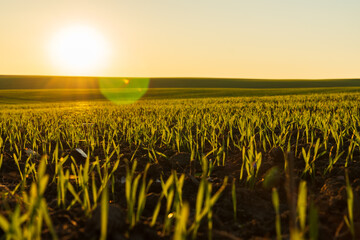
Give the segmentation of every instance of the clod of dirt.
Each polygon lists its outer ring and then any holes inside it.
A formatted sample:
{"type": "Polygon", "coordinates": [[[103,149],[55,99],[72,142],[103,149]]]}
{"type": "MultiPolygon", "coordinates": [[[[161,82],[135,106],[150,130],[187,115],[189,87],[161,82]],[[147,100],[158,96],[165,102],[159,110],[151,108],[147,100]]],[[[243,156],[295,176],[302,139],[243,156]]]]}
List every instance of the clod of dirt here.
{"type": "Polygon", "coordinates": [[[149,192],[152,193],[160,193],[162,192],[162,188],[161,183],[159,179],[157,179],[150,185],[149,192]]]}
{"type": "MultiPolygon", "coordinates": [[[[160,197],[160,193],[151,193],[147,195],[146,200],[146,205],[144,209],[143,215],[146,216],[152,216],[154,210],[157,204],[160,197]]],[[[165,203],[165,199],[163,202],[165,203]]]]}
{"type": "Polygon", "coordinates": [[[351,179],[358,178],[356,177],[360,176],[360,167],[358,162],[350,162],[348,168],[349,174],[349,178],[351,179]]]}
{"type": "Polygon", "coordinates": [[[181,152],[176,154],[172,156],[171,156],[169,160],[172,166],[172,169],[184,169],[190,164],[190,160],[191,154],[189,153],[181,152]]]}
{"type": "MultiPolygon", "coordinates": [[[[109,204],[107,231],[107,239],[115,240],[119,239],[123,239],[122,234],[123,230],[124,230],[126,225],[125,220],[125,215],[119,206],[112,204],[110,206],[109,204]]],[[[88,221],[86,228],[86,231],[85,235],[91,239],[95,237],[96,235],[98,240],[101,232],[101,208],[99,205],[94,211],[92,218],[88,221]]]]}
{"type": "Polygon", "coordinates": [[[325,194],[327,196],[333,196],[337,195],[340,188],[345,185],[345,180],[336,178],[329,178],[325,180],[325,182],[320,191],[321,194],[325,194]]]}
{"type": "Polygon", "coordinates": [[[155,230],[151,228],[148,225],[142,224],[141,223],[137,225],[131,230],[129,235],[130,235],[129,239],[132,240],[140,240],[157,239],[163,239],[157,234],[156,230],[155,230]]]}
{"type": "Polygon", "coordinates": [[[319,198],[323,201],[327,202],[327,204],[321,204],[328,207],[328,209],[323,209],[326,211],[331,210],[331,209],[335,211],[346,209],[346,197],[345,180],[342,178],[329,178],[325,180],[325,182],[320,191],[319,198]]]}
{"type": "Polygon", "coordinates": [[[147,180],[152,179],[155,181],[157,179],[159,179],[162,172],[162,169],[160,165],[156,164],[151,164],[149,168],[147,174],[147,180]]]}
{"type": "Polygon", "coordinates": [[[274,163],[275,164],[279,166],[284,166],[284,154],[281,148],[279,147],[275,147],[277,148],[272,148],[269,153],[274,163]]]}

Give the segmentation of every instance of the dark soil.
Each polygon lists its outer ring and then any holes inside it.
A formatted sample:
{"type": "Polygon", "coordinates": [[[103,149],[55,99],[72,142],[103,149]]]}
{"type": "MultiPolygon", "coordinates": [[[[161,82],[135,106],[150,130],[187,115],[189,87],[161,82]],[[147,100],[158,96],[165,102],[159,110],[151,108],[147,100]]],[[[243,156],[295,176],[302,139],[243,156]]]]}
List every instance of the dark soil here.
{"type": "MultiPolygon", "coordinates": [[[[281,227],[284,240],[289,238],[289,207],[287,199],[286,184],[287,180],[284,171],[284,154],[281,149],[275,148],[263,153],[263,158],[256,184],[252,189],[245,181],[239,181],[240,170],[242,161],[240,153],[236,151],[230,152],[224,166],[214,166],[208,180],[213,184],[213,193],[220,187],[225,177],[229,177],[228,185],[213,208],[213,239],[275,239],[275,212],[272,201],[272,187],[276,187],[279,191],[280,201],[281,227]],[[278,167],[279,173],[270,186],[264,189],[263,182],[266,173],[274,166],[278,167]],[[233,204],[231,194],[231,182],[236,178],[237,220],[234,219],[233,204]]],[[[178,153],[172,150],[162,150],[168,158],[158,157],[158,163],[152,163],[148,171],[148,178],[155,180],[149,190],[145,209],[140,223],[129,231],[126,221],[126,212],[125,187],[122,179],[126,174],[125,161],[121,161],[120,165],[115,174],[115,194],[110,194],[110,201],[108,225],[108,239],[170,239],[171,235],[162,235],[163,207],[160,213],[155,227],[150,227],[152,214],[161,192],[161,184],[156,181],[162,175],[165,180],[170,175],[172,170],[176,170],[178,174],[185,173],[185,181],[183,189],[183,200],[189,203],[191,208],[189,223],[193,221],[197,190],[200,180],[201,166],[198,161],[190,165],[190,154],[185,152],[178,153]]],[[[316,160],[316,173],[312,176],[305,176],[301,178],[307,181],[308,191],[308,207],[312,201],[318,210],[319,222],[319,239],[352,239],[344,218],[347,214],[347,201],[344,160],[339,160],[330,173],[322,175],[328,164],[327,155],[316,160]]],[[[56,183],[49,183],[45,195],[53,223],[60,239],[98,239],[100,232],[100,210],[98,207],[89,218],[85,216],[79,205],[76,205],[68,211],[57,207],[57,188],[56,183]]],[[[9,194],[20,181],[18,169],[10,153],[5,152],[2,166],[0,170],[0,214],[8,216],[17,204],[23,205],[19,191],[13,195],[9,194]]],[[[354,193],[354,219],[356,232],[360,237],[360,173],[359,154],[355,152],[353,161],[348,168],[349,177],[354,193]]],[[[292,173],[298,186],[304,166],[304,159],[294,155],[294,168],[292,173]]],[[[149,161],[146,151],[139,150],[134,157],[138,162],[137,173],[142,172],[149,161]]],[[[207,219],[204,219],[199,230],[198,239],[208,239],[207,219]]],[[[81,155],[68,151],[80,163],[84,161],[81,155]]],[[[53,166],[49,164],[46,171],[50,175],[54,174],[53,166]]],[[[45,229],[43,233],[44,239],[51,238],[49,231],[45,229]]],[[[122,157],[130,159],[133,152],[129,151],[122,157]]],[[[25,156],[20,162],[20,168],[24,166],[25,156]]],[[[70,168],[70,164],[64,164],[64,168],[70,168]]],[[[71,202],[71,194],[67,195],[71,202]]],[[[297,194],[297,191],[289,194],[297,194]]]]}

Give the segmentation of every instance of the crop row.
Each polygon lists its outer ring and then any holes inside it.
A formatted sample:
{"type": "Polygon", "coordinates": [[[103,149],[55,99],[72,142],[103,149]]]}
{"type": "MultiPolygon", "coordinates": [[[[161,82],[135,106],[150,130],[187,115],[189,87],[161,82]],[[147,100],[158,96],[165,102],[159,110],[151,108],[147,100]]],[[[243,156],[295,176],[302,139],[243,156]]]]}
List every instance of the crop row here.
{"type": "MultiPolygon", "coordinates": [[[[176,239],[197,238],[202,223],[207,219],[207,238],[212,239],[213,220],[212,213],[214,207],[226,187],[231,187],[234,219],[237,219],[236,185],[256,189],[262,181],[265,185],[279,174],[273,167],[261,178],[265,156],[275,149],[280,150],[285,160],[281,163],[279,171],[288,171],[289,157],[304,164],[299,174],[300,180],[296,211],[298,216],[290,230],[292,236],[316,238],[316,208],[307,204],[306,181],[330,174],[336,166],[342,165],[347,168],[357,161],[360,151],[360,93],[341,94],[329,94],[251,98],[223,98],[176,100],[149,100],[130,105],[118,106],[102,102],[88,102],[72,105],[59,103],[39,108],[23,106],[0,109],[0,171],[16,171],[18,181],[1,187],[2,200],[11,196],[16,204],[11,207],[1,203],[0,214],[0,227],[5,233],[6,239],[34,239],[44,236],[44,222],[49,236],[57,238],[57,231],[53,225],[51,214],[48,209],[49,198],[46,189],[51,188],[56,192],[56,208],[68,211],[80,207],[86,218],[91,218],[96,210],[100,209],[100,238],[105,240],[108,233],[108,214],[110,203],[118,203],[126,209],[126,235],[141,222],[153,228],[161,229],[160,237],[172,236],[176,239]],[[229,160],[239,163],[240,168],[236,176],[231,173],[213,185],[213,169],[226,165],[229,160]],[[151,187],[157,183],[162,187],[150,215],[152,220],[146,223],[144,213],[151,187]],[[196,199],[184,201],[183,191],[185,178],[196,184],[196,199]],[[148,177],[148,171],[152,165],[158,165],[169,161],[172,169],[148,177]],[[187,153],[189,158],[185,160],[173,161],[173,155],[187,153]],[[307,206],[310,214],[309,226],[311,231],[305,230],[307,206]],[[139,171],[136,164],[144,158],[147,162],[139,171]],[[123,197],[118,197],[119,187],[123,187],[123,197]],[[160,211],[164,217],[159,218],[160,211]]],[[[276,226],[277,236],[281,238],[279,211],[278,186],[270,184],[277,221],[276,226]]],[[[355,235],[352,213],[352,190],[347,177],[348,212],[346,222],[353,236],[355,235]]]]}

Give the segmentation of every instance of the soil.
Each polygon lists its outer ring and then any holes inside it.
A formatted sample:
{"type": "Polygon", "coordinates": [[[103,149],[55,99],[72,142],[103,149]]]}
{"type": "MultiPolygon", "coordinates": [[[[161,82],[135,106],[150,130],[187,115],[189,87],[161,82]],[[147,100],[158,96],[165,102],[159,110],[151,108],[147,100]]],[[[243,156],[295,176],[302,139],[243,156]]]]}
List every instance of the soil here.
{"type": "MultiPolygon", "coordinates": [[[[280,148],[273,148],[264,153],[257,180],[253,188],[239,179],[242,160],[241,153],[235,150],[229,153],[224,166],[214,166],[208,180],[213,184],[213,192],[217,191],[222,184],[224,177],[229,176],[228,185],[213,208],[213,239],[275,239],[276,235],[275,226],[275,212],[272,201],[272,188],[275,187],[279,190],[282,237],[289,240],[289,219],[290,214],[286,189],[286,175],[284,171],[284,154],[280,148]],[[266,189],[263,185],[265,176],[275,165],[278,169],[276,177],[266,189]],[[237,215],[236,221],[234,217],[231,186],[233,177],[236,181],[237,215]]],[[[201,165],[197,162],[190,166],[190,153],[160,149],[168,158],[158,157],[158,163],[152,163],[147,176],[155,181],[149,190],[145,209],[140,222],[129,232],[126,220],[126,212],[125,187],[122,179],[126,174],[125,162],[121,161],[118,169],[115,173],[115,194],[110,196],[110,200],[108,223],[108,239],[172,239],[171,235],[162,235],[163,207],[162,207],[155,227],[150,227],[152,214],[161,192],[161,185],[157,180],[162,175],[165,180],[170,175],[172,170],[176,170],[178,174],[185,173],[185,181],[183,189],[183,201],[189,202],[191,209],[189,223],[193,221],[197,190],[200,181],[201,165]]],[[[316,171],[314,175],[301,177],[307,181],[308,193],[308,207],[312,201],[318,210],[319,224],[319,239],[352,239],[344,218],[347,214],[347,201],[344,159],[338,161],[331,172],[325,175],[323,173],[328,164],[328,159],[325,155],[316,160],[316,171]]],[[[100,208],[96,209],[88,218],[78,204],[69,210],[60,209],[57,205],[56,183],[49,183],[45,194],[53,224],[60,239],[98,239],[100,232],[100,208]]],[[[21,181],[18,169],[10,153],[5,152],[2,166],[0,170],[0,214],[8,216],[17,204],[23,205],[20,192],[10,195],[10,191],[21,181]]],[[[354,219],[357,236],[360,236],[360,174],[359,153],[355,152],[353,161],[347,169],[351,185],[354,192],[354,219]]],[[[300,156],[294,156],[294,168],[292,174],[295,178],[297,187],[304,167],[304,161],[300,156]]],[[[139,150],[134,157],[138,162],[137,173],[142,172],[149,161],[147,151],[139,150]]],[[[208,239],[207,219],[203,219],[199,230],[198,239],[208,239]]],[[[83,157],[73,151],[67,150],[80,163],[84,161],[83,157]]],[[[52,238],[46,227],[42,235],[44,239],[52,238]]],[[[130,159],[133,153],[129,148],[122,157],[130,159]]],[[[51,176],[55,171],[50,163],[47,167],[47,173],[51,176]]],[[[25,156],[20,162],[20,168],[24,166],[25,156]]],[[[69,164],[64,164],[65,168],[70,168],[69,164]]],[[[67,195],[71,202],[71,194],[67,195]]]]}

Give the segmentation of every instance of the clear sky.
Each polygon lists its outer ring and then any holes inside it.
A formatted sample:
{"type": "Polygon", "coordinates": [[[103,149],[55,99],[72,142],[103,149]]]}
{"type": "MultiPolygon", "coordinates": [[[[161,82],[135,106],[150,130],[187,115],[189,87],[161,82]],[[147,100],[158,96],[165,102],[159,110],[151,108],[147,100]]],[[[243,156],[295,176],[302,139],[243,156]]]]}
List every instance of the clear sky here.
{"type": "Polygon", "coordinates": [[[360,0],[354,0],[195,0],[52,0],[0,0],[0,74],[59,75],[78,75],[152,77],[222,77],[245,78],[360,78],[360,0]],[[64,50],[69,45],[73,47],[86,46],[92,49],[72,55],[64,50]],[[76,35],[76,29],[90,29],[88,34],[76,35]],[[72,40],[77,41],[77,45],[71,45],[72,40]]]}

